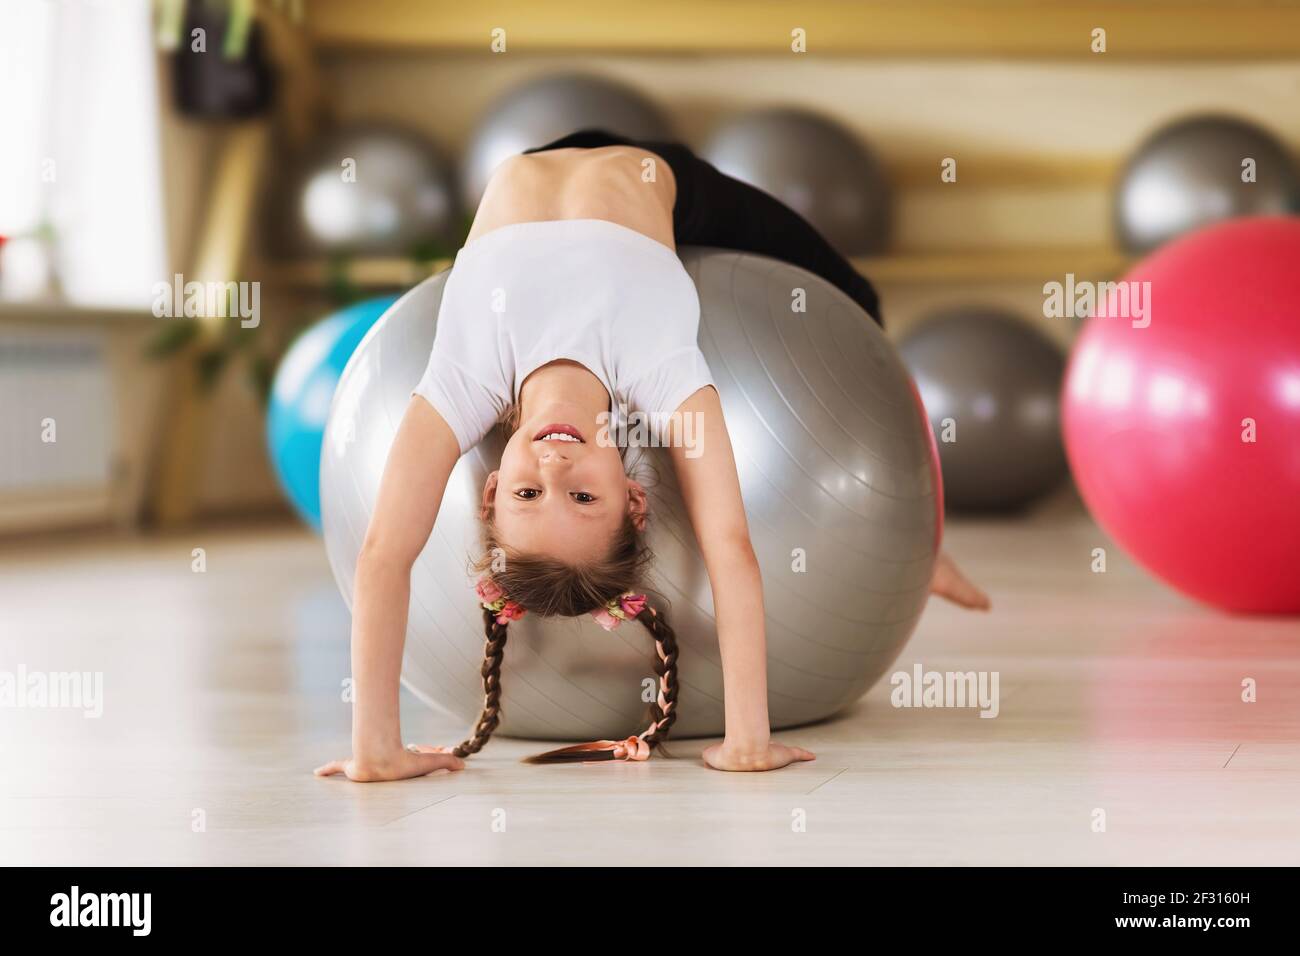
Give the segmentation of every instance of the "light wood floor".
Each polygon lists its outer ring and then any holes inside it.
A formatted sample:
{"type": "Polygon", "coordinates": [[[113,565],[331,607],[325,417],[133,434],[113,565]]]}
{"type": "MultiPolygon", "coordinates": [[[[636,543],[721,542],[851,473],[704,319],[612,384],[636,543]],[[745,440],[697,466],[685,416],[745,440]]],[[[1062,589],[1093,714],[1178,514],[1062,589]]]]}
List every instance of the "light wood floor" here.
{"type": "MultiPolygon", "coordinates": [[[[105,714],[97,721],[66,710],[0,709],[0,864],[1022,864],[1300,864],[1300,621],[1231,618],[1195,606],[1148,579],[1111,546],[1107,574],[1090,572],[1091,548],[1108,544],[1072,501],[1062,498],[1028,519],[950,524],[948,547],[992,592],[997,609],[987,617],[932,605],[897,667],[999,672],[1002,712],[984,720],[971,710],[894,710],[882,685],[842,719],[781,735],[819,753],[819,760],[767,775],[720,774],[702,767],[699,741],[677,742],[670,758],[636,764],[536,767],[517,762],[537,744],[498,739],[461,774],[368,786],[312,778],[312,766],[345,753],[350,715],[338,692],[347,668],[347,617],[316,539],[289,527],[203,531],[167,538],[109,538],[0,545],[0,669],[103,671],[105,714]],[[191,572],[191,549],[206,548],[207,573],[191,572]],[[1258,685],[1258,703],[1240,701],[1246,677],[1258,685]],[[1093,832],[1097,809],[1105,812],[1105,832],[1093,832]]],[[[406,739],[443,744],[465,731],[410,700],[403,702],[406,739]]]]}

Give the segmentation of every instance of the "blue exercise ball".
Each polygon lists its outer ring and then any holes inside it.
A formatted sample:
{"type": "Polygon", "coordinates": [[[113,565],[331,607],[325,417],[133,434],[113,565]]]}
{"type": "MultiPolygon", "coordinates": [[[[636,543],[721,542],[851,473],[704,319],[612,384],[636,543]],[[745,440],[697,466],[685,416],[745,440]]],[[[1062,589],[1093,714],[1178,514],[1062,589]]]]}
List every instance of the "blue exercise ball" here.
{"type": "Polygon", "coordinates": [[[322,441],[332,399],[344,367],[370,328],[396,300],[397,296],[383,296],[349,306],[307,329],[294,342],[277,368],[271,392],[267,426],[269,451],[281,487],[299,515],[318,532],[321,527],[319,476],[322,441]]]}

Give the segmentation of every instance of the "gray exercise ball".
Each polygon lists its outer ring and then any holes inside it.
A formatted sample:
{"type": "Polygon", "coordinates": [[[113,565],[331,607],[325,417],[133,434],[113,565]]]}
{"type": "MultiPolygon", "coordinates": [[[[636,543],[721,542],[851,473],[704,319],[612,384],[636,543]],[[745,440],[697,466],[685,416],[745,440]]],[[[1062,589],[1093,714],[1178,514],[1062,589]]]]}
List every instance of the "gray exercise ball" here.
{"type": "Polygon", "coordinates": [[[527,149],[543,145],[578,130],[596,128],[632,139],[664,140],[671,138],[670,127],[656,106],[637,91],[619,82],[581,74],[560,74],[543,77],[510,90],[488,107],[471,138],[463,158],[461,173],[462,197],[466,208],[475,209],[495,168],[504,160],[527,149]]]}
{"type": "Polygon", "coordinates": [[[826,118],[804,110],[770,108],[733,117],[714,131],[702,155],[724,173],[764,190],[806,217],[844,256],[881,252],[888,245],[890,222],[889,186],[882,166],[869,149],[844,127],[826,118]]]}
{"type": "Polygon", "coordinates": [[[1228,116],[1200,116],[1176,122],[1157,131],[1141,145],[1122,172],[1116,196],[1115,216],[1121,243],[1128,251],[1144,253],[1188,231],[1225,219],[1256,215],[1281,214],[1300,210],[1300,172],[1286,148],[1272,133],[1250,122],[1228,116]],[[1243,182],[1243,161],[1253,159],[1255,182],[1243,182]]]}
{"type": "MultiPolygon", "coordinates": [[[[926,602],[940,531],[938,475],[923,411],[906,371],[878,326],[841,292],[799,268],[756,256],[691,248],[681,256],[699,291],[703,313],[699,340],[722,399],[763,582],[767,619],[769,702],[773,727],[789,727],[828,717],[857,700],[897,659],[926,602]],[[792,289],[806,289],[807,312],[791,312],[792,289]]],[[[426,280],[399,300],[366,336],[346,367],[334,397],[322,455],[321,491],[325,542],[334,576],[350,603],[356,562],[394,434],[430,352],[446,273],[426,280]]],[[[503,735],[570,741],[623,737],[644,727],[643,681],[652,677],[653,642],[639,625],[606,632],[589,617],[545,619],[530,615],[512,624],[503,667],[503,735]]],[[[468,565],[479,549],[478,506],[485,477],[498,463],[504,441],[499,429],[461,458],[450,479],[433,533],[414,567],[402,681],[417,697],[471,725],[482,705],[483,624],[468,565]]],[[[630,469],[648,488],[652,505],[647,540],[656,555],[648,583],[652,604],[666,610],[679,638],[681,694],[674,736],[719,735],[723,729],[723,685],[709,580],[666,453],[648,449],[630,469]]]]}
{"type": "Polygon", "coordinates": [[[1006,510],[1018,508],[1057,487],[1068,471],[1061,438],[1059,396],[1064,370],[1064,355],[1044,334],[1015,317],[992,309],[960,309],[937,314],[904,337],[900,345],[901,356],[915,378],[936,438],[941,463],[945,504],[952,510],[1006,510]]]}
{"type": "Polygon", "coordinates": [[[321,139],[293,164],[274,213],[282,222],[273,224],[285,232],[281,244],[289,255],[340,253],[405,256],[432,247],[456,247],[463,222],[450,168],[430,143],[402,128],[368,124],[342,129],[321,139]]]}

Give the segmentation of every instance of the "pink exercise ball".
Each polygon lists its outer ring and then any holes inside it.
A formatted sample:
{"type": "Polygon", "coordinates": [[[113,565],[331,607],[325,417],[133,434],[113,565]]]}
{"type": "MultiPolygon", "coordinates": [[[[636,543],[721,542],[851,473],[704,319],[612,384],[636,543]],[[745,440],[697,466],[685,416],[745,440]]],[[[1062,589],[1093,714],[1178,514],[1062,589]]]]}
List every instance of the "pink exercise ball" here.
{"type": "Polygon", "coordinates": [[[1141,299],[1098,292],[1096,308],[1074,347],[1063,388],[1063,428],[1069,461],[1084,500],[1099,523],[1137,561],[1176,588],[1213,606],[1244,612],[1300,614],[1300,220],[1280,217],[1237,219],[1199,231],[1168,244],[1135,266],[1119,285],[1121,291],[1141,290],[1141,299]]]}

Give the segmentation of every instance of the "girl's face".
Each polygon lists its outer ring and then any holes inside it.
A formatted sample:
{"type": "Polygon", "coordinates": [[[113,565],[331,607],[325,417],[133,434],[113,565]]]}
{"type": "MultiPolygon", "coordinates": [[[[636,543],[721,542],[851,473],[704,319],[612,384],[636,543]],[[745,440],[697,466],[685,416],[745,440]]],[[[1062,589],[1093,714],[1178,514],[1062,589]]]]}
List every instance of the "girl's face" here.
{"type": "Polygon", "coordinates": [[[639,530],[645,525],[646,499],[643,487],[626,475],[618,447],[604,439],[608,433],[595,421],[584,421],[584,411],[567,403],[553,403],[520,425],[508,441],[499,468],[488,477],[483,496],[484,518],[492,510],[498,541],[518,551],[548,556],[568,564],[602,558],[630,513],[639,530]]]}

